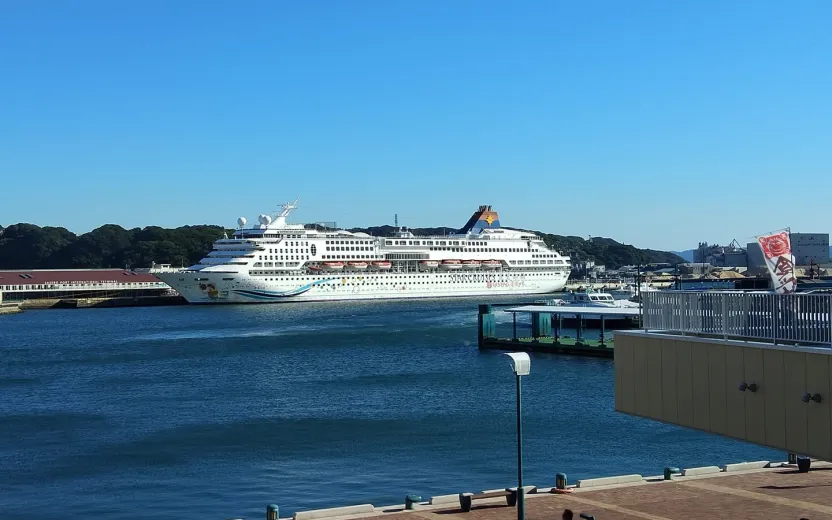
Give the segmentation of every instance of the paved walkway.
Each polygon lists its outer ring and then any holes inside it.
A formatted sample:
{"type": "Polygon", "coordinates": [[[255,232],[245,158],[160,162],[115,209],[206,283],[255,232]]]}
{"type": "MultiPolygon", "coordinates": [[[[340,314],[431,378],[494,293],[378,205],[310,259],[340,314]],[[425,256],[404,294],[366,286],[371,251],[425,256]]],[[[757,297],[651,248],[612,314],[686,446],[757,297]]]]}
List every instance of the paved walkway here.
{"type": "MultiPolygon", "coordinates": [[[[747,519],[774,520],[791,519],[832,520],[832,465],[815,462],[810,473],[798,473],[796,469],[787,467],[739,473],[722,473],[699,477],[680,477],[671,482],[654,482],[575,491],[567,495],[543,493],[528,495],[526,502],[526,520],[560,520],[563,509],[570,508],[575,514],[574,519],[579,520],[579,513],[590,513],[598,520],[616,520],[747,519]]],[[[383,515],[384,520],[440,520],[516,520],[517,514],[515,508],[506,506],[505,502],[489,500],[479,504],[475,500],[473,511],[463,514],[457,506],[431,506],[411,512],[388,513],[383,515]]]]}

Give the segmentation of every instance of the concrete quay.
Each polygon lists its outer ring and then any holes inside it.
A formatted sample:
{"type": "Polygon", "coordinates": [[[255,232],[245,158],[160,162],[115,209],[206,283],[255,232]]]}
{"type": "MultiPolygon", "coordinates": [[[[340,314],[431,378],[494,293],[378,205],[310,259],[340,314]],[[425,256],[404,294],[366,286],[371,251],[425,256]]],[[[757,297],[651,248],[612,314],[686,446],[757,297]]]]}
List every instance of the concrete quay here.
{"type": "MultiPolygon", "coordinates": [[[[832,464],[813,460],[810,472],[800,473],[796,466],[778,462],[761,461],[699,468],[667,468],[664,475],[653,477],[630,475],[582,480],[564,490],[527,486],[525,508],[527,520],[559,520],[564,509],[573,510],[575,520],[582,513],[593,516],[598,520],[639,520],[726,519],[793,519],[832,520],[832,464]]],[[[508,506],[505,498],[486,498],[474,501],[471,512],[462,512],[459,497],[465,493],[436,497],[411,504],[409,509],[404,505],[378,507],[368,504],[294,513],[292,520],[353,520],[384,517],[380,520],[426,520],[516,520],[516,507],[508,506]]],[[[273,510],[267,520],[278,518],[277,511],[273,510]]]]}
{"type": "Polygon", "coordinates": [[[184,305],[188,302],[180,296],[172,296],[160,295],[158,296],[132,296],[77,298],[47,298],[23,300],[20,304],[21,310],[54,309],[108,308],[121,307],[136,307],[184,305]]]}
{"type": "Polygon", "coordinates": [[[23,311],[17,303],[0,303],[0,315],[7,314],[15,314],[23,311]]]}

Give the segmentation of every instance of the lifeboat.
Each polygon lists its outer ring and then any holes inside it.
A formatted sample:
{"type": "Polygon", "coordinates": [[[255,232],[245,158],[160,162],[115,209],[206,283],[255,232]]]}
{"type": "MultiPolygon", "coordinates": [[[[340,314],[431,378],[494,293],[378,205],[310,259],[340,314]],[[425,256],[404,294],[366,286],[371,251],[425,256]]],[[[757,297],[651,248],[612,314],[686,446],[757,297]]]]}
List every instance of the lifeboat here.
{"type": "Polygon", "coordinates": [[[311,272],[317,273],[322,271],[322,267],[318,265],[310,265],[306,268],[311,272]]]}
{"type": "Polygon", "coordinates": [[[372,263],[373,270],[374,269],[383,270],[387,270],[391,269],[392,265],[391,262],[387,261],[377,261],[372,263]]]}
{"type": "Polygon", "coordinates": [[[451,270],[459,269],[463,266],[459,260],[444,260],[441,264],[440,268],[451,270]]]}
{"type": "Polygon", "coordinates": [[[423,260],[419,262],[419,267],[422,269],[435,269],[439,267],[440,263],[439,261],[433,260],[423,260]]]}
{"type": "Polygon", "coordinates": [[[368,265],[366,262],[348,262],[348,266],[353,269],[362,270],[363,270],[367,269],[368,265]]]}
{"type": "Polygon", "coordinates": [[[481,263],[481,264],[483,268],[490,269],[494,269],[499,268],[502,264],[500,261],[496,260],[486,260],[481,263]]]}
{"type": "Polygon", "coordinates": [[[343,262],[325,262],[322,264],[324,269],[329,270],[341,270],[345,267],[343,262]]]}
{"type": "Polygon", "coordinates": [[[480,266],[480,262],[477,260],[466,260],[461,263],[466,267],[469,268],[477,268],[480,266]]]}

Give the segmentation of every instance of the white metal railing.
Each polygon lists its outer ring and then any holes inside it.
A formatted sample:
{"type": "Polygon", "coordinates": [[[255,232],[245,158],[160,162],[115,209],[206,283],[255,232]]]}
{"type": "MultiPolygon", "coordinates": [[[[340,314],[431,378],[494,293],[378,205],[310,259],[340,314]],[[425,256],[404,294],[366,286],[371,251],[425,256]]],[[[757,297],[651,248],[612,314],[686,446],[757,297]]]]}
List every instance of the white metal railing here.
{"type": "Polygon", "coordinates": [[[682,333],[718,336],[736,339],[749,339],[779,343],[832,344],[832,295],[822,294],[780,294],[725,292],[680,292],[660,291],[643,293],[643,328],[647,330],[663,330],[682,333]]]}

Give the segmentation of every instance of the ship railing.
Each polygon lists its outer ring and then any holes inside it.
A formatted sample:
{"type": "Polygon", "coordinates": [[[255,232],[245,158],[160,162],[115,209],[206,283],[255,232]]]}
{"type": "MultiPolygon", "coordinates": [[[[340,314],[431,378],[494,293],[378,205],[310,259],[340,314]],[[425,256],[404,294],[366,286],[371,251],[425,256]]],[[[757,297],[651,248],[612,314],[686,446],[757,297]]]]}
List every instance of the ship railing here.
{"type": "Polygon", "coordinates": [[[693,292],[658,291],[642,293],[643,329],[656,332],[663,331],[687,335],[783,344],[832,345],[832,294],[792,294],[728,292],[693,292]]]}

